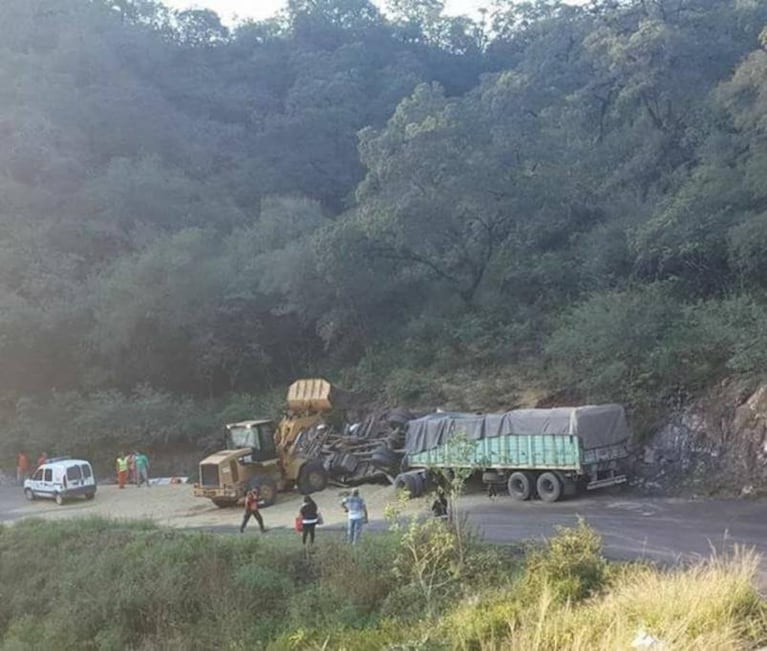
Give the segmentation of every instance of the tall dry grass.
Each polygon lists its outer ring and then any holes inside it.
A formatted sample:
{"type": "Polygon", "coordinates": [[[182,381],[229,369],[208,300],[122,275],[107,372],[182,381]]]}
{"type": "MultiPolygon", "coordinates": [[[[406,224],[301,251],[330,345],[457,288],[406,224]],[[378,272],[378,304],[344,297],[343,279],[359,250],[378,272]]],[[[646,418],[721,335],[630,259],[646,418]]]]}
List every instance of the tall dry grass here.
{"type": "Polygon", "coordinates": [[[767,642],[767,608],[754,587],[754,579],[760,558],[752,551],[736,550],[732,556],[715,558],[692,567],[664,571],[649,567],[630,567],[615,579],[609,591],[585,603],[558,603],[552,590],[544,589],[535,604],[517,619],[503,640],[488,640],[478,646],[482,651],[500,649],[527,651],[614,651],[632,648],[632,643],[641,632],[656,641],[651,649],[670,651],[713,651],[756,649],[767,642]]]}

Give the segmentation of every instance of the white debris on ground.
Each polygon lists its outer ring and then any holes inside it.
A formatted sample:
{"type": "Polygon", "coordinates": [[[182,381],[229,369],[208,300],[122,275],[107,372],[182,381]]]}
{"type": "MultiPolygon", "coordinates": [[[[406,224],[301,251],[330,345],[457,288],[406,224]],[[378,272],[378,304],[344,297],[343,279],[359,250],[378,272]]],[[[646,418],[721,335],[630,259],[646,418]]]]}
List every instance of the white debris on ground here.
{"type": "Polygon", "coordinates": [[[640,631],[635,637],[631,644],[631,648],[636,649],[650,649],[654,651],[661,651],[667,648],[665,644],[659,639],[644,631],[640,631]]]}

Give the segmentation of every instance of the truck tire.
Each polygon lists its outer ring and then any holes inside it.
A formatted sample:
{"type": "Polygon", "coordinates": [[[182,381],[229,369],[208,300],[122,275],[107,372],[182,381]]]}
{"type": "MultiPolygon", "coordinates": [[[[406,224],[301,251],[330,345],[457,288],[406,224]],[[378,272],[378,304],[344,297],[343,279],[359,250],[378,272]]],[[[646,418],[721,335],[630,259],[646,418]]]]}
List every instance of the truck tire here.
{"type": "Polygon", "coordinates": [[[507,483],[507,489],[510,496],[513,500],[524,501],[529,500],[533,494],[534,480],[530,472],[526,472],[516,471],[511,474],[507,483]]]}
{"type": "Polygon", "coordinates": [[[301,469],[298,477],[297,486],[300,492],[305,495],[323,490],[327,487],[328,479],[328,475],[322,463],[318,461],[309,461],[301,469]]]}
{"type": "Polygon", "coordinates": [[[403,491],[405,490],[410,491],[407,478],[408,476],[404,473],[400,473],[395,477],[394,482],[394,487],[396,491],[403,491]]]}
{"type": "Polygon", "coordinates": [[[259,500],[265,508],[266,507],[271,506],[276,501],[277,495],[277,486],[275,480],[269,476],[256,475],[250,479],[248,484],[250,489],[257,488],[259,493],[259,500]]]}
{"type": "Polygon", "coordinates": [[[412,489],[411,490],[411,496],[415,498],[420,497],[424,494],[425,485],[424,476],[420,473],[410,473],[408,476],[412,489]]]}
{"type": "Polygon", "coordinates": [[[536,486],[539,497],[546,502],[556,502],[561,498],[563,490],[562,480],[553,472],[544,472],[537,478],[536,486]]]}

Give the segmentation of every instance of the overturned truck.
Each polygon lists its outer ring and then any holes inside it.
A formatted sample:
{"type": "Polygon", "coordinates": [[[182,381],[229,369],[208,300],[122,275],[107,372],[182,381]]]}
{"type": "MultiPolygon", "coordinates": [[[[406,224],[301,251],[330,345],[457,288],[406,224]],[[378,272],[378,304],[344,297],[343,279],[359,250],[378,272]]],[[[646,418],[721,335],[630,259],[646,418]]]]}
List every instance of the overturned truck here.
{"type": "Polygon", "coordinates": [[[408,490],[413,497],[425,492],[430,475],[455,468],[468,468],[482,473],[482,480],[487,484],[505,485],[512,499],[528,500],[537,496],[544,501],[553,502],[576,494],[580,489],[591,490],[626,482],[625,466],[629,455],[630,432],[622,405],[605,405],[543,409],[521,409],[498,414],[434,413],[408,422],[405,444],[407,470],[396,477],[395,485],[408,490]]]}

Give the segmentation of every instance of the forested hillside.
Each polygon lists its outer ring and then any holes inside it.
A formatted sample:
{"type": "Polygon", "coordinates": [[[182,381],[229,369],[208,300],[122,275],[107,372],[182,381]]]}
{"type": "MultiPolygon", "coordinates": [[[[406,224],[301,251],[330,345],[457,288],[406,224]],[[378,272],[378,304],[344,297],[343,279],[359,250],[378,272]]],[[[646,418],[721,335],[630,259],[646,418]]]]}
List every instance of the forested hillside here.
{"type": "Polygon", "coordinates": [[[294,378],[319,373],[392,402],[486,408],[512,405],[532,387],[564,399],[624,401],[638,414],[658,412],[731,374],[763,371],[767,356],[767,4],[758,0],[596,0],[580,8],[549,0],[527,3],[498,0],[481,24],[441,15],[439,0],[395,0],[386,18],[367,0],[291,0],[285,16],[228,30],[210,11],[172,12],[149,0],[2,0],[0,14],[0,407],[5,452],[21,445],[59,451],[127,441],[149,443],[199,439],[223,419],[264,411],[294,378]]]}

